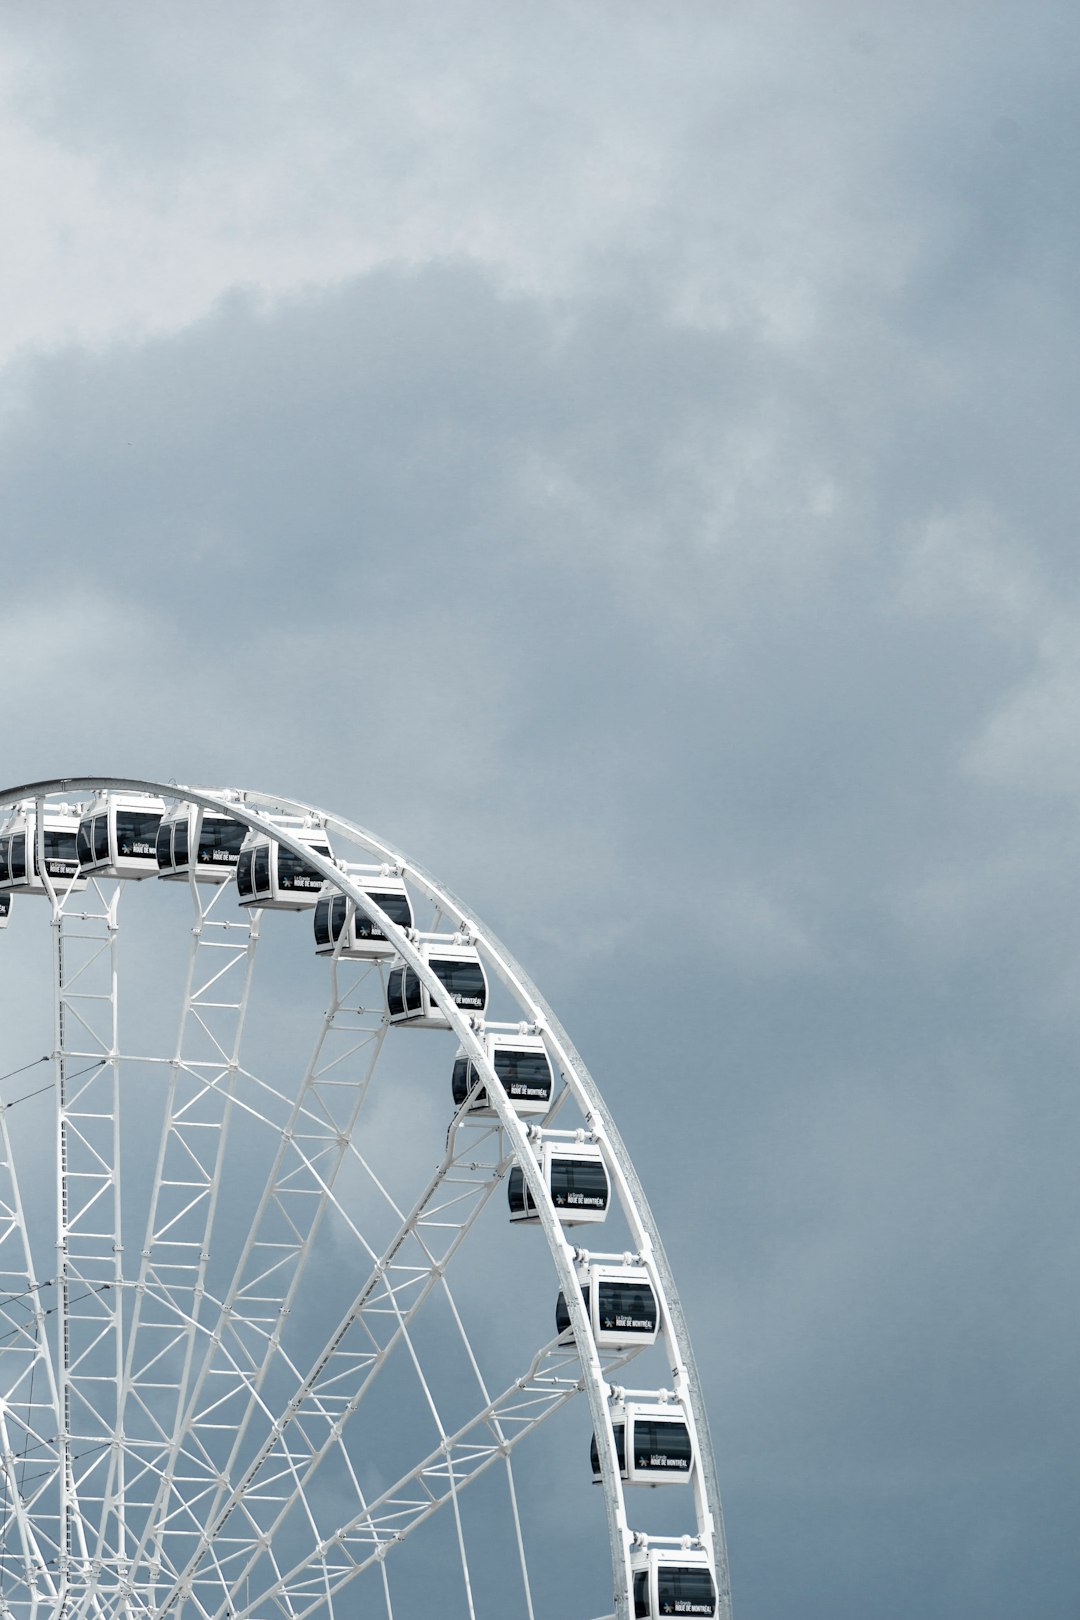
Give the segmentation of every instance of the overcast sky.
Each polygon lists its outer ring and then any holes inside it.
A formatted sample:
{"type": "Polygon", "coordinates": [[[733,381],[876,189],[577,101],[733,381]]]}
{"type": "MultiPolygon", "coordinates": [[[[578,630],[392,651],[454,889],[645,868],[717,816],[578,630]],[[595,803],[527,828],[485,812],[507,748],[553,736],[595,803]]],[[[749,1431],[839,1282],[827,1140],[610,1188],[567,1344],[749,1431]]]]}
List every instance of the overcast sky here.
{"type": "Polygon", "coordinates": [[[562,1015],[622,1124],[673,1256],[707,1390],[728,1521],[736,1620],[1075,1619],[1080,1608],[1077,1115],[1080,953],[1080,597],[1076,572],[1078,27],[1074,5],[814,0],[497,3],[108,3],[7,6],[0,35],[0,499],[5,517],[5,779],[89,771],[263,787],[329,806],[390,838],[456,888],[515,950],[562,1015]]]}

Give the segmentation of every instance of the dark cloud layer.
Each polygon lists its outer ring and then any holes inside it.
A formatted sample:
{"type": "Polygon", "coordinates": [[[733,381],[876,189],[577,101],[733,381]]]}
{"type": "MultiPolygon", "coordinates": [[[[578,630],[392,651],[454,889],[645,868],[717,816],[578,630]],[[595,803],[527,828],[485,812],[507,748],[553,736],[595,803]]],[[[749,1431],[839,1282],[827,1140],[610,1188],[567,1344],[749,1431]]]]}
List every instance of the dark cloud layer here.
{"type": "MultiPolygon", "coordinates": [[[[0,488],[8,534],[6,744],[10,780],[85,769],[281,787],[383,830],[466,895],[535,972],[610,1095],[671,1247],[710,1397],[740,1620],[973,1615],[1073,1620],[1077,1605],[1076,1112],[1078,836],[1076,485],[1075,117],[1066,93],[1076,25],[1065,8],[892,8],[871,23],[855,8],[676,9],[669,24],[624,9],[563,7],[520,49],[501,9],[451,7],[463,25],[421,37],[372,22],[369,57],[351,55],[363,26],[325,5],[284,73],[294,27],[281,9],[245,53],[240,105],[285,211],[265,275],[151,334],[143,310],[96,343],[28,342],[3,377],[0,488]],[[326,221],[373,175],[375,220],[415,211],[415,228],[343,270],[326,221]],[[324,277],[302,267],[282,296],[273,257],[310,230],[327,247],[324,277]],[[282,130],[296,137],[299,175],[342,164],[300,207],[283,160],[282,130]],[[378,143],[349,98],[359,81],[381,88],[378,143]],[[319,146],[329,112],[344,116],[339,144],[319,146]]],[[[210,169],[252,165],[210,48],[239,26],[203,12],[193,33],[145,12],[114,52],[118,15],[104,7],[73,36],[21,22],[19,43],[44,92],[25,115],[40,136],[144,187],[147,228],[188,160],[211,198],[210,169]],[[107,63],[116,94],[90,95],[107,63]]]]}

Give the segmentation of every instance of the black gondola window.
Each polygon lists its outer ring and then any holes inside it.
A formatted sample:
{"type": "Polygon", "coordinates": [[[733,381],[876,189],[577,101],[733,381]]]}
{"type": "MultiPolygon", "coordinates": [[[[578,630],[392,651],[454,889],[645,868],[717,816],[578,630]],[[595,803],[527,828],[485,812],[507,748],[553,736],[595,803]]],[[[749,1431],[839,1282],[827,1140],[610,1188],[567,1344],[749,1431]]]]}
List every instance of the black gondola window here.
{"type": "Polygon", "coordinates": [[[345,896],[339,894],[332,897],[331,916],[331,936],[335,943],[341,934],[346,922],[348,907],[348,903],[345,896]]]}
{"type": "Polygon", "coordinates": [[[163,820],[156,835],[156,854],[159,870],[169,870],[173,864],[171,842],[172,824],[163,820]]]}
{"type": "Polygon", "coordinates": [[[238,864],[239,853],[247,831],[242,824],[229,818],[204,815],[199,837],[197,860],[200,866],[234,866],[238,864]]]}
{"type": "Polygon", "coordinates": [[[331,940],[330,921],[331,901],[329,897],[321,897],[317,903],[314,916],[314,935],[317,946],[328,946],[331,940]]]}
{"type": "MultiPolygon", "coordinates": [[[[460,1107],[465,1101],[476,1078],[471,1062],[465,1056],[455,1059],[452,1077],[453,1100],[455,1107],[460,1107]]],[[[486,1101],[486,1094],[482,1090],[476,1099],[477,1103],[486,1101]]]]}
{"type": "MultiPolygon", "coordinates": [[[[371,898],[393,922],[404,928],[412,927],[411,907],[407,894],[395,892],[385,894],[371,891],[371,898]]],[[[356,913],[355,930],[357,938],[385,939],[385,932],[378,923],[358,907],[356,913]]]]}
{"type": "Polygon", "coordinates": [[[188,816],[184,815],[174,823],[172,838],[172,864],[176,867],[182,867],[188,865],[189,851],[189,825],[188,816]]]}
{"type": "Polygon", "coordinates": [[[404,968],[396,968],[388,975],[387,990],[387,999],[388,1011],[392,1017],[399,1016],[404,1012],[403,988],[404,968]]]}
{"type": "Polygon", "coordinates": [[[406,967],[404,974],[404,999],[407,1010],[411,1012],[422,1012],[423,1006],[422,984],[418,974],[410,967],[406,967]]]}
{"type": "MultiPolygon", "coordinates": [[[[563,1294],[560,1290],[557,1300],[556,1311],[556,1321],[557,1331],[561,1334],[571,1328],[572,1324],[568,1307],[563,1294]]],[[[590,1290],[588,1286],[583,1286],[581,1290],[587,1317],[589,1312],[590,1290]]]]}
{"type": "Polygon", "coordinates": [[[0,917],[7,918],[10,912],[11,902],[11,897],[7,893],[0,896],[0,917]]]}
{"type": "Polygon", "coordinates": [[[26,859],[26,833],[20,833],[12,836],[10,848],[10,875],[12,880],[25,879],[27,874],[26,859]]]}
{"type": "Polygon", "coordinates": [[[109,846],[108,819],[107,813],[95,817],[93,821],[93,852],[95,862],[105,862],[109,860],[110,851],[109,846]]]}
{"type": "Polygon", "coordinates": [[[689,1473],[692,1457],[691,1443],[688,1428],[684,1422],[637,1418],[634,1425],[634,1456],[636,1468],[664,1472],[689,1473]]]}
{"type": "Polygon", "coordinates": [[[264,843],[255,846],[253,851],[252,870],[252,878],[253,892],[259,896],[266,895],[270,889],[270,854],[269,845],[264,843]]]}
{"type": "Polygon", "coordinates": [[[640,1571],[633,1576],[633,1596],[635,1620],[649,1620],[648,1577],[648,1571],[640,1571]]]}
{"type": "Polygon", "coordinates": [[[77,835],[77,853],[81,866],[89,866],[93,860],[93,852],[91,835],[92,831],[92,823],[88,818],[79,823],[77,835]]]}
{"type": "MultiPolygon", "coordinates": [[[[623,1424],[613,1425],[613,1430],[617,1460],[620,1474],[624,1474],[626,1470],[625,1445],[625,1430],[623,1424]]],[[[597,1441],[594,1433],[591,1440],[590,1451],[591,1463],[594,1476],[600,1476],[600,1466],[597,1441]]]]}
{"type": "Polygon", "coordinates": [[[661,1616],[713,1616],[715,1612],[715,1591],[710,1573],[706,1568],[661,1566],[657,1572],[657,1581],[659,1612],[661,1616]]]}
{"type": "Polygon", "coordinates": [[[4,837],[0,842],[0,881],[7,882],[9,875],[10,837],[4,837]]]}
{"type": "Polygon", "coordinates": [[[550,1183],[553,1202],[557,1208],[574,1208],[607,1209],[609,1190],[606,1172],[602,1163],[594,1160],[555,1159],[551,1162],[550,1183]]]}
{"type": "Polygon", "coordinates": [[[511,1168],[508,1180],[508,1201],[511,1213],[534,1213],[536,1208],[532,1195],[522,1169],[516,1165],[511,1168]]]}
{"type": "Polygon", "coordinates": [[[238,860],[236,878],[238,894],[243,899],[251,898],[254,892],[252,872],[254,856],[254,850],[246,850],[238,860]]]}
{"type": "Polygon", "coordinates": [[[43,831],[43,850],[46,870],[50,876],[68,877],[76,875],[79,865],[77,849],[77,836],[74,830],[58,829],[45,827],[43,831]]]}
{"type": "Polygon", "coordinates": [[[148,858],[154,857],[158,830],[161,820],[159,813],[131,810],[118,810],[116,814],[116,834],[118,857],[123,858],[129,857],[148,858]]]}
{"type": "Polygon", "coordinates": [[[551,1070],[545,1053],[510,1049],[496,1049],[494,1056],[494,1069],[510,1099],[549,1101],[551,1093],[551,1070]]]}
{"type": "Polygon", "coordinates": [[[486,990],[483,972],[479,962],[448,959],[431,960],[431,968],[459,1007],[482,1009],[486,1006],[486,990]]]}
{"type": "MultiPolygon", "coordinates": [[[[280,890],[303,891],[311,891],[320,888],[324,878],[302,857],[278,845],[278,885],[280,890]]],[[[325,846],[312,846],[312,852],[330,859],[330,850],[325,846]]]]}
{"type": "Polygon", "coordinates": [[[621,1329],[646,1333],[654,1333],[657,1325],[657,1308],[652,1289],[648,1284],[631,1283],[623,1280],[601,1280],[598,1301],[600,1326],[603,1330],[612,1331],[621,1329]]]}

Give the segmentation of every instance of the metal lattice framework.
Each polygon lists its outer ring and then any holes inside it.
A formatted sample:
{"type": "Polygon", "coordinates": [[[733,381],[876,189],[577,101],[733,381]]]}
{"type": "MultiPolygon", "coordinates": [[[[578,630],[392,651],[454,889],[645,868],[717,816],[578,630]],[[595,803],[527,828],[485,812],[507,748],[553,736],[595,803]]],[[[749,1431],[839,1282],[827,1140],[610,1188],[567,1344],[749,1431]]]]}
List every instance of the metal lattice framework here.
{"type": "MultiPolygon", "coordinates": [[[[29,1066],[26,1091],[6,1083],[0,1105],[0,1605],[18,1617],[182,1616],[191,1620],[293,1620],[355,1612],[353,1582],[392,1616],[416,1611],[423,1589],[445,1613],[482,1614],[495,1532],[468,1530],[469,1502],[498,1479],[506,1531],[497,1558],[503,1613],[544,1614],[534,1567],[562,1559],[557,1528],[532,1528],[539,1479],[559,1497],[559,1471],[584,1472],[578,1449],[556,1469],[540,1431],[584,1393],[596,1439],[616,1617],[629,1617],[638,1498],[622,1483],[608,1405],[630,1360],[655,1369],[687,1417],[695,1461],[688,1483],[657,1495],[676,1519],[668,1542],[704,1549],[715,1573],[718,1615],[731,1616],[722,1518],[702,1393],[671,1272],[641,1185],[598,1089],[553,1012],[500,941],[427,872],[363,828],[306,805],[249,792],[86,776],[20,786],[0,794],[0,807],[34,809],[40,856],[46,808],[104,793],[135,793],[219,811],[295,853],[379,923],[400,961],[415,970],[484,1083],[495,1117],[447,1108],[446,1148],[403,1198],[400,1158],[420,1132],[408,1118],[391,1122],[382,1074],[447,1041],[387,1025],[384,963],[313,959],[309,920],[237,907],[235,883],[171,885],[166,907],[160,885],[94,877],[80,890],[13,902],[12,949],[25,912],[53,925],[52,1084],[29,1066]],[[653,1351],[598,1349],[577,1279],[581,1231],[561,1224],[540,1166],[539,1141],[566,1137],[598,1145],[612,1186],[621,1239],[606,1255],[644,1266],[659,1305],[660,1335],[653,1351]],[[451,934],[477,950],[506,1024],[541,1036],[559,1086],[539,1130],[518,1115],[496,1078],[480,1021],[462,1013],[428,964],[415,933],[384,915],[350,867],[373,861],[403,880],[432,937],[451,934]],[[524,1316],[512,1348],[459,1300],[459,1278],[489,1277],[506,1218],[491,1202],[512,1164],[523,1170],[556,1275],[529,1257],[545,1299],[562,1290],[574,1339],[531,1336],[524,1316]],[[306,975],[322,998],[303,1065],[277,1055],[275,1009],[293,1020],[293,987],[306,975]],[[270,961],[270,994],[259,1000],[257,966],[267,934],[290,938],[304,971],[270,961]],[[133,930],[138,989],[129,1017],[125,954],[129,887],[143,908],[133,930]],[[171,1033],[152,1047],[146,982],[169,1012],[171,1033]],[[332,859],[297,838],[297,819],[324,830],[332,859]],[[185,955],[177,985],[163,989],[166,960],[185,955]],[[412,1545],[429,1547],[394,1591],[412,1545]],[[524,1490],[515,1462],[539,1456],[524,1490]],[[423,1542],[435,1523],[451,1527],[442,1542],[423,1542]]],[[[4,1070],[20,1068],[28,1053],[9,1046],[4,1070]]]]}

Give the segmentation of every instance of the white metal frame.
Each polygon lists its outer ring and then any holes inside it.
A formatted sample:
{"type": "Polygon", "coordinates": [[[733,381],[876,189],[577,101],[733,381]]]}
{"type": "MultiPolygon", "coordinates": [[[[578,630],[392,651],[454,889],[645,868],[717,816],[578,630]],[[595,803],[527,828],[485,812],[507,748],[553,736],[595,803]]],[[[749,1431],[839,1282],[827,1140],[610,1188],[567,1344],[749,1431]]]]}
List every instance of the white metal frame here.
{"type": "Polygon", "coordinates": [[[57,1345],[51,1352],[3,1116],[0,1125],[0,1333],[8,1323],[19,1353],[0,1356],[0,1446],[5,1544],[19,1548],[4,1579],[27,1615],[196,1614],[208,1620],[304,1620],[374,1562],[385,1576],[389,1553],[444,1504],[455,1519],[470,1615],[473,1609],[458,1497],[471,1481],[500,1461],[507,1471],[528,1613],[533,1615],[510,1458],[518,1443],[583,1388],[597,1438],[612,1559],[615,1617],[630,1620],[631,1558],[641,1543],[628,1518],[609,1415],[612,1373],[639,1352],[598,1351],[578,1283],[577,1253],[553,1208],[537,1154],[537,1136],[504,1096],[478,1022],[460,1011],[426,963],[415,936],[382,913],[351,871],[316,854],[279,817],[317,819],[338,855],[389,865],[478,955],[543,1043],[565,1085],[551,1116],[568,1101],[602,1153],[611,1186],[657,1300],[673,1395],[686,1418],[693,1446],[691,1546],[705,1553],[716,1574],[718,1616],[729,1620],[730,1601],[720,1500],[700,1383],[666,1255],[638,1178],[598,1089],[551,1009],[501,942],[427,872],[363,828],[303,804],[251,793],[90,776],[37,783],[0,792],[0,807],[35,800],[39,841],[47,799],[104,791],[144,794],[220,810],[291,849],[379,922],[399,959],[416,971],[484,1084],[496,1118],[456,1116],[441,1166],[412,1211],[396,1210],[397,1235],[370,1257],[370,1272],[321,1351],[295,1373],[295,1394],[278,1410],[262,1394],[282,1355],[281,1328],[313,1249],[343,1165],[364,1164],[353,1131],[388,1026],[363,987],[383,983],[383,967],[331,959],[331,999],[299,1092],[290,1099],[247,1073],[238,1057],[261,913],[224,925],[213,915],[221,887],[204,897],[191,879],[196,924],[149,1225],[136,1275],[125,1280],[121,1242],[117,1017],[117,930],[122,881],[93,880],[86,894],[50,897],[56,942],[57,1345]],[[453,1302],[445,1270],[513,1161],[523,1167],[570,1314],[575,1343],[545,1345],[501,1396],[488,1393],[453,1302]],[[342,1439],[366,1391],[394,1349],[410,1355],[441,1438],[437,1450],[368,1501],[342,1439]],[[228,1291],[213,1301],[204,1287],[224,1139],[248,1112],[269,1121],[281,1137],[277,1157],[228,1291]],[[409,1333],[420,1304],[437,1289],[446,1297],[476,1375],[480,1405],[465,1426],[446,1432],[409,1333]],[[350,1476],[355,1506],[329,1534],[309,1508],[307,1489],[324,1464],[350,1476]],[[16,1428],[44,1459],[27,1491],[16,1428]],[[284,1567],[276,1547],[293,1547],[304,1523],[311,1549],[284,1567]],[[155,1394],[154,1368],[181,1361],[155,1394]],[[47,1410],[59,1414],[59,1434],[47,1439],[47,1410]],[[3,1300],[28,1299],[27,1320],[3,1300]]]}

